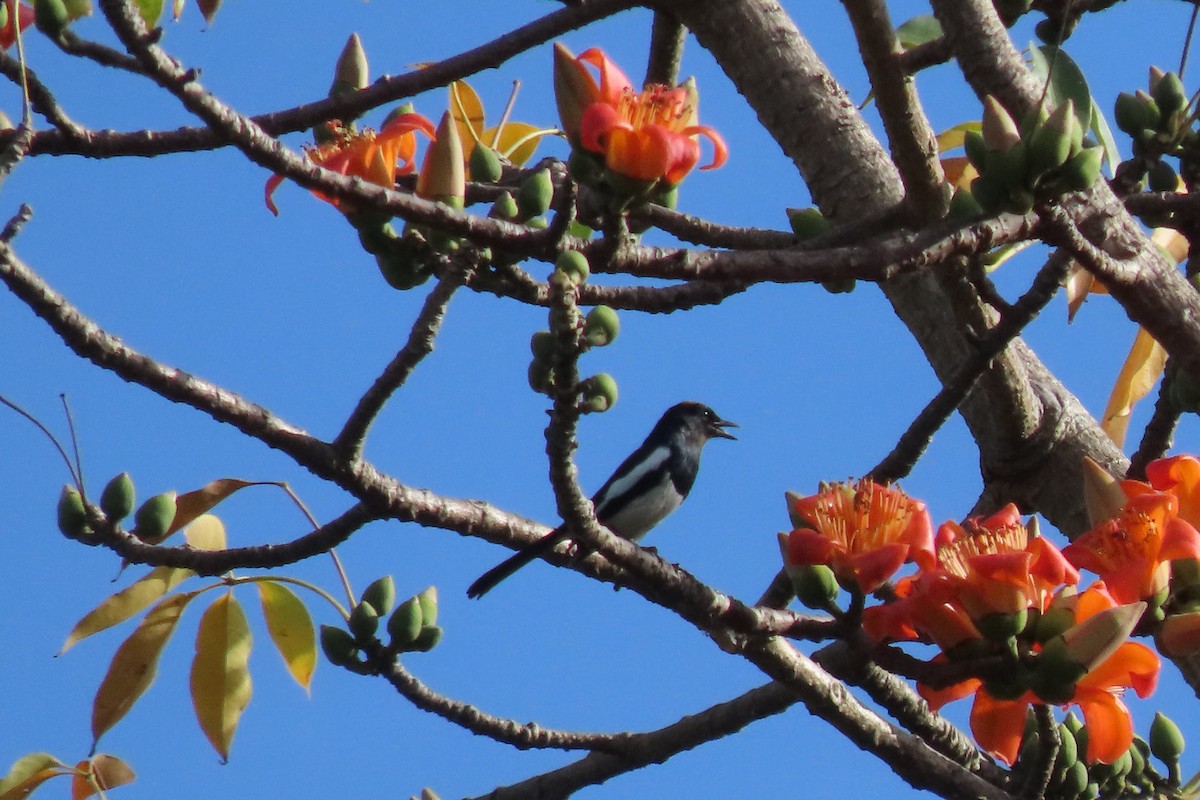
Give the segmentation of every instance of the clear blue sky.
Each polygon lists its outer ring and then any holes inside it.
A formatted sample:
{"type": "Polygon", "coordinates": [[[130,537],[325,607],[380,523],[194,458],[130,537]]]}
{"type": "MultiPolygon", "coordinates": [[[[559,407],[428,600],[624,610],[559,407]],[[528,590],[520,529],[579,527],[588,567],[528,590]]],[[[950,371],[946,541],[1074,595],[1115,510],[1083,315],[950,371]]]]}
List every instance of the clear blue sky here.
{"type": "MultiPolygon", "coordinates": [[[[0,219],[28,201],[36,215],[16,242],[18,253],[86,312],[134,348],[241,393],[318,436],[333,436],[356,398],[401,345],[426,292],[389,290],[339,214],[292,184],[278,191],[279,219],[261,201],[266,173],[232,151],[104,162],[61,156],[22,165],[0,191],[0,219]]],[[[752,601],[779,567],[775,533],[787,527],[782,493],[864,473],[886,452],[937,387],[918,349],[872,286],[834,297],[815,286],[757,287],[716,307],[668,317],[624,314],[620,341],[585,357],[583,369],[616,375],[622,399],[612,412],[583,421],[579,462],[584,487],[593,491],[673,401],[696,398],[741,424],[738,441],[713,443],[692,498],[647,542],[715,587],[752,601]]],[[[507,552],[482,542],[393,522],[373,524],[340,550],[358,589],[388,571],[403,597],[436,584],[446,636],[437,650],[405,661],[431,687],[496,714],[573,730],[652,730],[766,681],[753,667],[723,653],[693,629],[633,596],[538,563],[479,603],[466,601],[465,586],[507,552]]],[[[520,752],[469,734],[408,705],[385,684],[319,664],[311,700],[286,677],[261,625],[253,592],[241,592],[255,629],[254,692],[227,766],[221,766],[194,722],[185,687],[198,609],[189,610],[150,693],[100,744],[133,764],[140,779],[113,797],[406,796],[429,784],[445,798],[485,792],[579,757],[555,752],[520,752]]],[[[141,570],[114,582],[116,557],[66,541],[54,529],[54,503],[66,472],[41,436],[14,414],[0,415],[0,589],[5,647],[0,660],[0,765],[37,749],[74,761],[88,751],[91,697],[125,628],[88,640],[60,659],[51,658],[78,617],[141,570]]],[[[545,323],[545,312],[466,293],[454,299],[437,349],[374,426],[366,454],[397,480],[455,497],[481,498],[549,524],[555,522],[543,451],[544,400],[526,387],[527,337],[545,323]]],[[[299,11],[277,3],[228,3],[207,32],[193,6],[164,42],[225,101],[250,114],[288,107],[323,95],[333,62],[350,32],[361,34],[375,75],[452,55],[557,7],[542,0],[433,0],[420,4],[337,2],[299,11]]],[[[186,407],[173,405],[76,359],[21,303],[0,292],[0,390],[63,433],[57,395],[66,392],[74,410],[92,488],[128,469],[144,497],[168,489],[187,491],[222,476],[289,481],[323,521],[341,513],[351,501],[280,457],[186,407]]],[[[739,734],[578,796],[744,797],[799,790],[814,798],[909,793],[910,789],[799,707],[739,734]]],[[[680,208],[723,223],[784,228],[784,207],[809,204],[805,186],[711,60],[691,42],[684,68],[700,80],[702,120],[723,132],[732,153],[724,170],[694,174],[685,184],[680,208]]],[[[1121,5],[1084,24],[1068,45],[1106,111],[1117,93],[1144,85],[1146,57],[1168,68],[1177,63],[1189,5],[1157,1],[1121,5]]],[[[76,62],[31,34],[28,59],[73,117],[92,128],[171,128],[195,121],[145,82],[76,62]]],[[[1029,330],[1027,340],[1095,414],[1100,412],[1135,329],[1108,298],[1094,298],[1070,327],[1061,298],[1029,330]]],[[[936,521],[963,516],[980,489],[976,455],[962,424],[954,419],[904,486],[929,504],[936,521]]],[[[500,113],[513,78],[524,82],[514,118],[554,125],[548,46],[473,80],[492,115],[500,113]]],[[[855,98],[865,98],[867,85],[839,2],[804,0],[786,3],[855,98]]],[[[304,522],[280,494],[262,489],[222,508],[234,544],[282,541],[304,533],[304,522]]],[[[566,38],[574,51],[599,44],[636,78],[644,64],[649,15],[639,11],[566,38]]],[[[918,80],[937,129],[980,114],[951,65],[918,80]]],[[[1005,266],[997,280],[1009,294],[1021,291],[1041,262],[1029,256],[1005,266]]],[[[1177,707],[1191,695],[1169,669],[1154,706],[1177,707]]],[[[326,558],[286,571],[336,588],[326,558]]],[[[440,91],[417,99],[417,109],[436,119],[446,102],[440,91]]],[[[1189,419],[1176,437],[1182,452],[1196,451],[1197,425],[1189,419]]],[[[896,21],[927,10],[918,2],[894,2],[896,21]]],[[[15,119],[19,97],[5,86],[0,105],[15,119]]],[[[81,35],[101,37],[101,21],[80,22],[81,35]]],[[[1151,715],[1139,705],[1137,727],[1144,733],[1151,715]]],[[[1017,41],[1032,39],[1031,24],[1020,25],[1017,41]]],[[[40,790],[62,798],[64,785],[40,790]]]]}

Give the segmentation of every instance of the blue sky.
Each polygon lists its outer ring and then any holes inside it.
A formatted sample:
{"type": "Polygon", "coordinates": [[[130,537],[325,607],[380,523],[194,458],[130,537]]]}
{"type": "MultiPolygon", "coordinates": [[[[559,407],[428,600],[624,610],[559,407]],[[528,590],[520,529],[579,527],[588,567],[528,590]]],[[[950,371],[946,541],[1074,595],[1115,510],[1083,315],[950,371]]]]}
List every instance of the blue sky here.
{"type": "MultiPolygon", "coordinates": [[[[278,191],[279,219],[262,205],[265,172],[231,151],[112,161],[44,157],[21,166],[0,190],[0,218],[27,201],[36,213],[16,243],[18,253],[83,310],[137,350],[232,389],[319,436],[333,436],[360,393],[402,344],[427,288],[400,294],[387,287],[339,214],[294,185],[278,191]]],[[[696,398],[741,425],[738,442],[713,442],[693,495],[647,542],[721,590],[753,601],[779,566],[775,534],[787,526],[782,493],[860,474],[876,463],[938,387],[921,355],[878,292],[865,285],[846,296],[800,285],[757,287],[718,306],[670,316],[623,314],[621,339],[584,357],[583,370],[612,372],[622,391],[615,410],[583,421],[578,461],[585,489],[594,490],[672,402],[696,398]]],[[[435,689],[500,715],[576,730],[655,729],[766,681],[753,667],[720,652],[700,633],[631,595],[537,563],[481,602],[466,601],[465,586],[507,552],[484,542],[392,522],[372,524],[339,551],[359,589],[384,572],[394,575],[401,597],[437,585],[446,637],[434,652],[407,657],[407,666],[435,689]]],[[[310,699],[287,678],[265,635],[251,591],[240,592],[255,629],[254,698],[242,721],[229,765],[220,766],[195,724],[185,689],[198,609],[189,611],[148,695],[100,744],[133,764],[140,778],[114,797],[293,795],[409,796],[427,784],[446,797],[473,795],[576,759],[557,752],[522,752],[475,737],[406,704],[387,685],[320,664],[310,699]]],[[[64,540],[54,529],[54,503],[66,473],[45,440],[16,415],[0,414],[0,597],[6,646],[0,661],[0,765],[36,749],[73,761],[87,753],[91,698],[125,629],[96,637],[53,660],[72,623],[141,570],[114,582],[117,558],[64,540]]],[[[373,427],[366,456],[400,481],[455,497],[479,498],[551,525],[555,506],[545,479],[544,399],[527,388],[528,336],[545,324],[545,312],[463,292],[452,302],[437,349],[373,427]]],[[[236,432],[79,361],[19,301],[0,292],[0,391],[63,433],[58,394],[71,398],[91,487],[127,469],[144,497],[169,489],[187,491],[222,476],[289,481],[321,520],[341,514],[350,499],[236,432]]],[[[229,2],[208,31],[192,6],[164,41],[221,99],[250,114],[320,98],[345,38],[359,32],[376,76],[452,55],[554,8],[541,0],[432,0],[421,4],[326,3],[320,16],[271,3],[229,2]]],[[[810,797],[911,792],[890,773],[799,707],[732,737],[578,795],[586,799],[640,796],[742,797],[805,788],[810,797]]],[[[732,151],[727,167],[688,178],[680,209],[728,224],[784,228],[784,207],[810,204],[803,183],[711,60],[690,41],[684,63],[700,84],[702,121],[722,131],[732,151]]],[[[1156,1],[1121,5],[1082,26],[1067,48],[1088,74],[1100,107],[1145,83],[1146,64],[1176,65],[1189,5],[1156,1]]],[[[1069,327],[1061,298],[1029,329],[1027,341],[1094,413],[1100,413],[1135,329],[1110,299],[1094,298],[1069,327]]],[[[195,122],[145,82],[76,62],[32,34],[28,59],[73,117],[92,128],[170,128],[195,122]]],[[[929,503],[935,521],[963,516],[980,490],[976,453],[957,418],[941,432],[904,487],[929,503]]],[[[523,81],[515,118],[554,125],[547,46],[472,80],[492,114],[500,112],[514,77],[523,81]]],[[[840,4],[833,0],[786,3],[855,99],[868,90],[840,4]]],[[[304,533],[304,521],[278,492],[245,492],[221,510],[234,544],[282,541],[304,533]]],[[[599,44],[634,77],[642,70],[650,15],[637,11],[565,37],[574,51],[599,44]]],[[[922,75],[918,84],[937,130],[980,114],[952,65],[922,75]]],[[[1010,262],[996,278],[1012,297],[1041,265],[1035,255],[1010,262]]],[[[1177,707],[1192,694],[1169,670],[1152,707],[1177,707]]],[[[335,589],[327,559],[313,559],[286,571],[335,589]]],[[[435,118],[446,105],[443,91],[417,98],[417,109],[435,118]]],[[[1180,452],[1195,451],[1197,424],[1188,419],[1177,436],[1180,452]]],[[[894,2],[896,21],[928,10],[919,2],[894,2]]],[[[15,118],[20,98],[5,86],[0,105],[15,118]]],[[[83,36],[104,37],[100,19],[78,24],[83,36]]],[[[1152,714],[1138,704],[1137,726],[1144,732],[1152,714]]],[[[1022,44],[1033,36],[1024,22],[1014,36],[1022,44]]]]}

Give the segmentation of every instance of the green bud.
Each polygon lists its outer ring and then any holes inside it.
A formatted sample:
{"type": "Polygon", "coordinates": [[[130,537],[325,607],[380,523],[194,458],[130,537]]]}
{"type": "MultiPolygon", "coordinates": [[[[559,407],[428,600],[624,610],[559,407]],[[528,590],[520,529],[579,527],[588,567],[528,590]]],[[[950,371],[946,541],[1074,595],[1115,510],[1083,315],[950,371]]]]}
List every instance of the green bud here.
{"type": "Polygon", "coordinates": [[[67,8],[63,0],[34,0],[34,21],[37,28],[48,37],[57,41],[65,31],[70,21],[70,16],[67,8]]]}
{"type": "Polygon", "coordinates": [[[1063,633],[1075,624],[1075,615],[1069,608],[1059,607],[1052,607],[1040,615],[1035,626],[1033,634],[1036,642],[1043,643],[1063,633]]]}
{"type": "Polygon", "coordinates": [[[788,208],[786,211],[790,225],[796,238],[801,241],[813,238],[826,232],[832,227],[832,223],[824,216],[818,208],[811,207],[802,209],[788,208]]]}
{"type": "Polygon", "coordinates": [[[370,603],[364,601],[355,606],[350,615],[348,623],[350,630],[359,641],[368,640],[373,637],[378,627],[379,613],[370,603]]]}
{"type": "Polygon", "coordinates": [[[530,350],[535,359],[549,362],[553,355],[555,348],[555,337],[550,331],[542,330],[533,333],[530,342],[530,350]]]}
{"type": "Polygon", "coordinates": [[[1185,89],[1178,75],[1172,71],[1163,75],[1152,88],[1151,93],[1160,110],[1162,117],[1166,119],[1176,112],[1185,108],[1188,100],[1185,89]]]}
{"type": "Polygon", "coordinates": [[[353,638],[346,630],[326,625],[320,625],[320,642],[327,659],[336,666],[345,666],[354,662],[357,651],[357,645],[353,638]]]}
{"type": "Polygon", "coordinates": [[[1027,162],[1028,174],[1034,179],[1045,173],[1057,168],[1066,162],[1069,155],[1075,131],[1079,126],[1075,116],[1074,101],[1068,100],[1056,108],[1044,123],[1035,128],[1029,139],[1027,150],[1027,162]]]}
{"type": "Polygon", "coordinates": [[[1062,783],[1062,797],[1072,798],[1085,790],[1089,779],[1086,763],[1077,760],[1066,770],[1062,783]]]}
{"type": "Polygon", "coordinates": [[[828,566],[820,564],[788,566],[788,574],[797,597],[804,606],[814,609],[829,609],[839,595],[839,586],[832,570],[828,566]]]}
{"type": "Polygon", "coordinates": [[[156,543],[166,536],[174,520],[176,512],[176,492],[172,491],[154,496],[145,502],[136,512],[134,516],[135,527],[132,533],[141,540],[150,543],[156,543]]]}
{"type": "Polygon", "coordinates": [[[1150,168],[1148,174],[1148,184],[1151,190],[1158,192],[1175,192],[1178,188],[1178,177],[1173,167],[1165,161],[1157,160],[1150,168]]]}
{"type": "Polygon", "coordinates": [[[981,132],[972,130],[968,130],[964,135],[964,149],[969,161],[980,173],[984,171],[987,160],[987,147],[985,143],[981,132]]]}
{"type": "Polygon", "coordinates": [[[972,180],[970,190],[972,196],[984,211],[989,214],[994,214],[1003,210],[1008,200],[1008,194],[1007,189],[1001,180],[987,175],[982,175],[972,180]]]}
{"type": "Polygon", "coordinates": [[[956,188],[951,198],[947,214],[948,218],[954,220],[964,220],[976,217],[981,214],[983,210],[980,204],[974,197],[969,189],[956,188]]]}
{"type": "Polygon", "coordinates": [[[545,167],[532,173],[520,186],[515,197],[520,219],[527,221],[546,213],[552,203],[554,190],[550,171],[545,167]]]}
{"type": "Polygon", "coordinates": [[[364,48],[357,33],[352,33],[340,54],[335,66],[333,79],[329,92],[329,96],[335,98],[349,94],[366,87],[369,82],[369,70],[364,48]]]}
{"type": "Polygon", "coordinates": [[[1170,767],[1177,763],[1185,748],[1185,739],[1179,727],[1168,717],[1159,711],[1155,716],[1151,725],[1149,743],[1151,751],[1155,757],[1170,767]]]}
{"type": "Polygon", "coordinates": [[[440,641],[443,635],[443,629],[435,625],[426,625],[412,644],[410,650],[418,652],[427,652],[433,649],[440,641]]]}
{"type": "Polygon", "coordinates": [[[1098,146],[1089,146],[1082,149],[1068,160],[1061,170],[1061,182],[1068,191],[1082,191],[1091,187],[1100,176],[1102,159],[1102,149],[1098,146]]]}
{"type": "Polygon", "coordinates": [[[585,413],[603,412],[609,410],[617,402],[618,394],[617,384],[614,378],[606,373],[599,373],[582,382],[580,386],[585,413]]]}
{"type": "Polygon", "coordinates": [[[980,618],[972,620],[982,635],[995,642],[1003,642],[1021,632],[1025,627],[1027,620],[1027,610],[1022,610],[1015,613],[994,613],[984,614],[980,618]]]}
{"type": "Polygon", "coordinates": [[[1126,92],[1121,92],[1116,99],[1114,107],[1114,118],[1119,129],[1136,138],[1147,128],[1154,128],[1158,121],[1158,113],[1151,115],[1149,107],[1136,95],[1126,92]]]}
{"type": "MultiPolygon", "coordinates": [[[[1148,129],[1151,136],[1161,125],[1163,121],[1163,116],[1161,110],[1151,94],[1143,90],[1139,89],[1135,91],[1135,96],[1142,104],[1145,117],[1143,128],[1141,132],[1144,136],[1148,129]]],[[[1138,138],[1138,134],[1135,132],[1133,137],[1138,138]]]]}
{"type": "Polygon", "coordinates": [[[678,199],[678,187],[674,187],[661,194],[656,199],[657,204],[669,210],[676,210],[678,199]]]}
{"type": "Polygon", "coordinates": [[[1059,730],[1060,747],[1055,759],[1054,774],[1060,780],[1072,766],[1078,762],[1078,754],[1077,743],[1072,732],[1060,723],[1059,730]]]}
{"type": "Polygon", "coordinates": [[[583,332],[583,337],[590,346],[596,347],[609,345],[617,338],[620,328],[620,321],[616,311],[605,305],[597,305],[586,315],[583,332]]]}
{"type": "Polygon", "coordinates": [[[87,521],[87,515],[82,496],[75,486],[68,484],[63,487],[57,506],[57,523],[60,531],[69,538],[77,538],[90,532],[87,521]]]}
{"type": "Polygon", "coordinates": [[[417,597],[412,597],[400,604],[388,620],[387,629],[393,647],[403,650],[409,648],[419,635],[423,626],[423,618],[419,601],[417,597]]]}
{"type": "Polygon", "coordinates": [[[569,276],[575,285],[580,285],[586,282],[590,275],[590,266],[587,258],[582,252],[570,250],[559,255],[555,262],[556,268],[569,276]]]}
{"type": "Polygon", "coordinates": [[[395,602],[395,588],[393,578],[389,575],[385,575],[369,585],[363,593],[361,597],[362,602],[369,603],[379,616],[387,615],[391,610],[395,602]]]}
{"type": "Polygon", "coordinates": [[[548,222],[544,216],[536,216],[535,217],[525,220],[524,225],[530,229],[535,230],[545,230],[548,226],[548,222]]]}
{"type": "Polygon", "coordinates": [[[499,155],[490,147],[481,142],[477,142],[471,152],[469,163],[471,181],[491,183],[498,181],[502,177],[503,167],[499,155]]]}
{"type": "Polygon", "coordinates": [[[438,617],[438,599],[436,587],[431,586],[417,595],[417,599],[421,609],[423,622],[424,626],[432,626],[436,624],[438,617]]]}
{"type": "Polygon", "coordinates": [[[832,294],[838,294],[851,293],[856,288],[857,282],[855,278],[839,278],[837,279],[828,279],[820,281],[820,285],[828,292],[832,294]]]}
{"type": "Polygon", "coordinates": [[[533,391],[540,393],[548,393],[554,384],[554,373],[549,361],[535,357],[531,362],[527,372],[528,383],[533,391]]]}
{"type": "Polygon", "coordinates": [[[516,201],[510,192],[505,191],[494,201],[488,216],[494,219],[499,219],[507,221],[512,221],[517,218],[519,211],[516,201]]]}
{"type": "Polygon", "coordinates": [[[123,472],[108,483],[101,494],[100,503],[101,508],[110,521],[117,522],[129,515],[133,510],[135,503],[135,490],[134,485],[128,472],[123,472]]]}

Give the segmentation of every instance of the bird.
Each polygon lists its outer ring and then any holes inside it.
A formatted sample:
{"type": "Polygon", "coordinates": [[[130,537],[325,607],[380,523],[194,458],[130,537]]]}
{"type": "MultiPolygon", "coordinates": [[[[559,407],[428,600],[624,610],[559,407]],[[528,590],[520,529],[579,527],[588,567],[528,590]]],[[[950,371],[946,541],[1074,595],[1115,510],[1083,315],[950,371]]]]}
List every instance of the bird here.
{"type": "MultiPolygon", "coordinates": [[[[686,400],[673,406],[663,414],[642,444],[623,461],[592,498],[596,520],[617,535],[636,542],[679,507],[690,491],[697,477],[703,447],[711,438],[737,439],[724,428],[738,427],[736,423],[721,418],[708,405],[686,400]]],[[[561,526],[529,544],[478,578],[466,591],[469,598],[479,598],[524,566],[552,550],[570,535],[565,526],[561,526]]]]}

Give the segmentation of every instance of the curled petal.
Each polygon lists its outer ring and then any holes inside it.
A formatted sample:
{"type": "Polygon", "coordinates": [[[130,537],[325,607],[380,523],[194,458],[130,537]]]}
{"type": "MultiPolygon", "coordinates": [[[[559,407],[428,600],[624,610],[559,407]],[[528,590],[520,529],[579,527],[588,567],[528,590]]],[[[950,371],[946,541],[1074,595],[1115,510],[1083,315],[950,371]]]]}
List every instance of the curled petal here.
{"type": "Polygon", "coordinates": [[[1175,518],[1167,522],[1158,559],[1163,561],[1187,558],[1195,559],[1200,557],[1200,535],[1193,526],[1183,519],[1175,518]]]}
{"type": "Polygon", "coordinates": [[[1117,697],[1105,691],[1079,691],[1075,699],[1083,715],[1088,733],[1088,744],[1085,760],[1090,763],[1112,764],[1128,750],[1133,740],[1133,727],[1129,711],[1117,697]]]}
{"type": "Polygon", "coordinates": [[[999,700],[982,690],[977,692],[970,716],[970,726],[975,739],[983,750],[1011,766],[1016,760],[1024,730],[1028,700],[1024,697],[1013,700],[999,700]]]}
{"type": "Polygon", "coordinates": [[[1076,585],[1080,578],[1080,574],[1065,557],[1061,551],[1045,538],[1037,537],[1028,542],[1027,551],[1032,554],[1034,560],[1030,570],[1031,574],[1042,582],[1043,586],[1076,585]]]}
{"type": "Polygon", "coordinates": [[[1121,688],[1132,688],[1139,697],[1147,697],[1155,690],[1161,669],[1161,661],[1154,650],[1138,642],[1125,642],[1110,656],[1086,674],[1080,682],[1080,687],[1102,691],[1108,691],[1121,688]]]}
{"type": "Polygon", "coordinates": [[[279,216],[279,211],[273,200],[273,194],[282,183],[284,179],[282,175],[274,174],[267,180],[265,187],[265,202],[268,208],[275,216],[279,216]]]}
{"type": "Polygon", "coordinates": [[[594,47],[582,52],[576,59],[580,62],[586,62],[596,67],[600,76],[600,95],[602,100],[606,102],[615,102],[626,91],[632,91],[633,87],[629,79],[615,63],[611,61],[603,51],[594,47]]]}
{"type": "MultiPolygon", "coordinates": [[[[906,544],[892,543],[842,559],[840,565],[835,563],[835,572],[841,573],[847,569],[852,572],[861,591],[868,593],[875,591],[900,568],[907,559],[910,547],[906,544]]],[[[834,561],[840,561],[835,554],[834,561]]]]}

